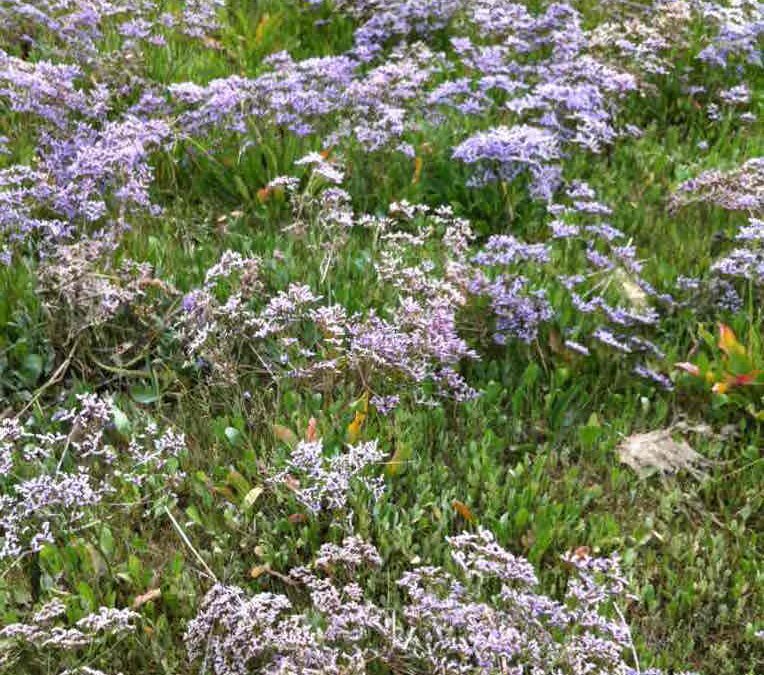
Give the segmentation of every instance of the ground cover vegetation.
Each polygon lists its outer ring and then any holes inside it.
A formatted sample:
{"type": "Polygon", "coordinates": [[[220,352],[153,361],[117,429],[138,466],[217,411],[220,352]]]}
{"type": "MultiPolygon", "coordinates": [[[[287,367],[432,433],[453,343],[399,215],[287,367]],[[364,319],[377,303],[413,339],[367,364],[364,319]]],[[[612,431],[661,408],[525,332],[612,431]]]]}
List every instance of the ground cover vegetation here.
{"type": "Polygon", "coordinates": [[[764,419],[764,141],[761,133],[763,4],[754,0],[548,1],[468,0],[0,0],[0,672],[37,674],[186,673],[495,673],[541,675],[700,673],[751,675],[764,671],[764,593],[761,436],[764,419]]]}

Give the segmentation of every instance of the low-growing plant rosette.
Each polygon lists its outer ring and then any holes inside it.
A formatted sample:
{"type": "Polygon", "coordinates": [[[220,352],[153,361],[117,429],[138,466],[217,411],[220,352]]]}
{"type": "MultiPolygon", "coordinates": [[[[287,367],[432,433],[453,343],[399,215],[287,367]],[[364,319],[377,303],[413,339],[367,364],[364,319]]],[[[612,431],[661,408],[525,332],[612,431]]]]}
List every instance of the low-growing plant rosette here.
{"type": "Polygon", "coordinates": [[[748,346],[741,344],[733,330],[727,324],[719,323],[717,339],[707,331],[700,332],[706,348],[705,353],[694,362],[682,362],[675,364],[677,368],[703,383],[715,396],[720,405],[730,406],[736,409],[744,410],[758,420],[764,420],[764,353],[761,349],[761,342],[754,330],[750,329],[751,339],[748,346]]]}

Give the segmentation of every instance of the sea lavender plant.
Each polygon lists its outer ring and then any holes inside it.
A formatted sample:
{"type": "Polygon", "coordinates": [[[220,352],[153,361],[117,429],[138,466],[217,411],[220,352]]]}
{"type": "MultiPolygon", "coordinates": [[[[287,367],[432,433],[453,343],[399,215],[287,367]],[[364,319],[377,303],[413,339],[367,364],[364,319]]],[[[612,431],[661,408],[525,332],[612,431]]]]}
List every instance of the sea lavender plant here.
{"type": "MultiPolygon", "coordinates": [[[[76,655],[95,645],[106,649],[110,641],[136,632],[139,614],[127,608],[123,609],[104,607],[82,617],[72,625],[68,625],[64,618],[68,607],[60,599],[54,598],[38,609],[27,622],[8,623],[0,631],[0,666],[7,668],[26,668],[37,659],[49,658],[53,652],[65,663],[78,660],[76,655]]],[[[101,672],[85,666],[76,666],[67,672],[93,675],[101,672]]]]}
{"type": "Polygon", "coordinates": [[[47,251],[38,275],[43,300],[47,309],[55,319],[54,338],[58,341],[64,335],[67,342],[87,329],[102,326],[127,313],[143,329],[159,316],[163,305],[167,305],[177,293],[171,285],[157,278],[149,264],[126,259],[117,264],[114,259],[118,241],[114,231],[70,244],[60,244],[47,251]]]}
{"type": "Polygon", "coordinates": [[[364,673],[372,662],[392,667],[405,662],[410,672],[449,673],[507,673],[631,675],[640,671],[629,661],[635,652],[630,630],[617,606],[629,597],[617,556],[596,559],[584,547],[563,557],[572,572],[565,597],[559,601],[541,593],[533,566],[499,546],[490,532],[480,529],[474,534],[463,534],[448,538],[456,574],[431,566],[416,567],[404,573],[397,584],[405,594],[400,614],[391,607],[375,605],[366,598],[361,580],[383,572],[381,559],[374,547],[351,535],[341,545],[323,544],[312,566],[292,569],[287,577],[307,592],[302,602],[269,592],[248,596],[242,588],[215,584],[204,599],[196,617],[188,625],[185,637],[190,659],[206,663],[216,675],[245,674],[253,672],[364,673]]]}
{"type": "Polygon", "coordinates": [[[157,488],[171,497],[171,485],[183,475],[178,472],[176,459],[185,449],[184,436],[170,429],[161,430],[151,421],[135,429],[126,441],[113,436],[115,408],[109,399],[90,394],[78,395],[75,407],[59,409],[47,423],[55,425],[52,430],[33,431],[31,419],[27,425],[17,418],[5,421],[0,429],[0,457],[5,471],[0,479],[2,490],[0,497],[0,561],[6,561],[38,551],[46,544],[53,544],[60,536],[76,534],[87,516],[101,507],[102,517],[106,517],[116,498],[145,495],[157,488]]]}
{"type": "Polygon", "coordinates": [[[377,441],[363,442],[353,445],[348,445],[346,449],[331,456],[325,456],[322,440],[312,441],[301,441],[291,453],[286,470],[279,473],[270,480],[276,485],[285,482],[293,486],[293,491],[298,501],[315,514],[324,511],[346,511],[348,507],[348,499],[353,485],[363,486],[376,500],[380,497],[384,488],[384,480],[379,476],[368,476],[369,468],[381,463],[384,458],[384,453],[378,449],[377,441]]]}

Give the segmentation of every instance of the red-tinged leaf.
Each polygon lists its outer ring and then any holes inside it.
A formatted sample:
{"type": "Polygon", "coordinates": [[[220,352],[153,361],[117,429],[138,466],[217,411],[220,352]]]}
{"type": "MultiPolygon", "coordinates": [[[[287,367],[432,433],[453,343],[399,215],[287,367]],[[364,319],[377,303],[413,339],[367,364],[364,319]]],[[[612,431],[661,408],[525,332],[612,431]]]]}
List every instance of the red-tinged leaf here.
{"type": "Polygon", "coordinates": [[[696,365],[690,362],[678,362],[673,365],[683,371],[688,373],[693,376],[697,377],[701,377],[701,372],[700,368],[696,365]]]}
{"type": "Polygon", "coordinates": [[[573,552],[574,557],[580,560],[587,560],[590,556],[590,548],[586,546],[578,546],[573,552]]]}
{"type": "Polygon", "coordinates": [[[729,379],[729,383],[730,387],[735,387],[751,385],[756,383],[757,378],[761,371],[757,370],[744,374],[732,376],[729,379]]]}
{"type": "Polygon", "coordinates": [[[745,374],[738,375],[726,374],[723,381],[717,382],[712,388],[713,393],[724,394],[730,390],[739,387],[753,385],[757,383],[757,378],[761,372],[759,369],[745,374]]]}
{"type": "Polygon", "coordinates": [[[308,442],[314,442],[317,437],[317,421],[315,417],[310,417],[306,431],[305,437],[308,442]]]}
{"type": "Polygon", "coordinates": [[[464,519],[469,522],[475,522],[476,519],[470,508],[464,503],[458,500],[453,500],[451,504],[452,508],[464,519]]]}
{"type": "Polygon", "coordinates": [[[307,516],[302,513],[295,513],[288,516],[289,522],[294,525],[299,524],[305,523],[307,520],[307,516]]]}
{"type": "Polygon", "coordinates": [[[291,447],[294,447],[298,444],[299,440],[296,434],[288,427],[278,424],[273,424],[273,431],[276,438],[291,447]]]}
{"type": "Polygon", "coordinates": [[[295,491],[299,490],[300,486],[300,483],[298,479],[294,477],[289,474],[287,474],[284,479],[284,483],[290,490],[295,491]]]}
{"type": "Polygon", "coordinates": [[[142,606],[147,603],[155,600],[161,597],[161,588],[155,588],[147,591],[146,593],[136,596],[132,604],[132,608],[136,609],[142,606]]]}

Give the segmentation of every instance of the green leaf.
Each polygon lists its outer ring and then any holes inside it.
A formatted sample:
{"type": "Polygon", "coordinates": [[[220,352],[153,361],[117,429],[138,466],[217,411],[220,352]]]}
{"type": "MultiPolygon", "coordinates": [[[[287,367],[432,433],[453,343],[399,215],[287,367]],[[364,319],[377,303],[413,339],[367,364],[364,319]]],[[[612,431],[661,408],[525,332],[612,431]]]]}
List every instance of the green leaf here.
{"type": "Polygon", "coordinates": [[[242,507],[246,510],[251,509],[254,505],[259,496],[263,493],[264,489],[260,486],[258,486],[251,489],[246,495],[243,500],[242,507]]]}
{"type": "Polygon", "coordinates": [[[108,527],[104,527],[100,532],[99,543],[100,548],[107,558],[111,558],[113,556],[115,549],[115,543],[113,535],[111,531],[108,527]]]}
{"type": "Polygon", "coordinates": [[[43,358],[39,354],[31,353],[25,356],[22,366],[22,373],[25,380],[31,384],[35,383],[39,378],[42,373],[43,367],[43,358]]]}
{"type": "Polygon", "coordinates": [[[224,431],[225,436],[229,443],[234,447],[240,446],[243,442],[243,434],[235,427],[227,426],[224,431]]]}
{"type": "Polygon", "coordinates": [[[117,407],[113,405],[112,413],[115,427],[118,433],[124,436],[130,436],[131,424],[129,419],[123,411],[117,407]]]}
{"type": "Polygon", "coordinates": [[[159,398],[159,394],[155,388],[136,385],[130,389],[130,396],[137,402],[143,404],[148,404],[156,402],[159,398]]]}

